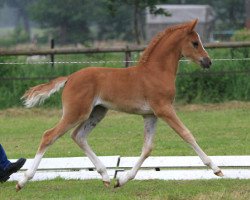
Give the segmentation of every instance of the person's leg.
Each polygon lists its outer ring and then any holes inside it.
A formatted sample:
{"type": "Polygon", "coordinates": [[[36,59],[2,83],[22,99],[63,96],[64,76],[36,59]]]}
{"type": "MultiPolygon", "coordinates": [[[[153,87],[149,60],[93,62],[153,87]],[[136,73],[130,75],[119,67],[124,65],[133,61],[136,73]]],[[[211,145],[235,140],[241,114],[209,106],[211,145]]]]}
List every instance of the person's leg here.
{"type": "Polygon", "coordinates": [[[8,159],[4,149],[3,148],[1,144],[0,145],[0,169],[3,170],[7,168],[11,163],[8,159]]]}
{"type": "Polygon", "coordinates": [[[0,145],[0,182],[6,182],[10,177],[10,175],[16,172],[23,166],[26,161],[26,159],[22,158],[18,159],[15,163],[11,163],[8,159],[4,149],[3,148],[1,144],[0,145]]]}

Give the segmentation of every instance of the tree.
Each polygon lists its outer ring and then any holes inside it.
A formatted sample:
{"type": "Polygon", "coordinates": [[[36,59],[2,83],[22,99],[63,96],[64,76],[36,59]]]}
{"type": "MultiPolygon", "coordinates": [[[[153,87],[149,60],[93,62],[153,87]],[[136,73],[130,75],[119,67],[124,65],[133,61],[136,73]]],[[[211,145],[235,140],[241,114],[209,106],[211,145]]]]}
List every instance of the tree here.
{"type": "Polygon", "coordinates": [[[29,14],[28,9],[30,5],[36,1],[37,0],[0,0],[0,6],[3,6],[4,4],[8,5],[8,6],[16,9],[17,11],[17,27],[16,27],[17,29],[21,20],[22,20],[23,26],[26,33],[29,39],[30,38],[31,38],[30,22],[29,18],[29,14]]]}
{"type": "Polygon", "coordinates": [[[250,0],[245,0],[245,5],[246,17],[245,24],[247,29],[250,29],[250,0]]]}
{"type": "Polygon", "coordinates": [[[137,44],[140,44],[141,42],[142,32],[141,32],[139,27],[145,22],[143,22],[145,18],[143,15],[144,15],[146,9],[149,9],[149,12],[152,14],[156,14],[154,15],[161,14],[167,16],[168,16],[171,14],[161,8],[159,9],[155,6],[160,3],[165,2],[165,3],[168,1],[152,0],[107,0],[108,6],[111,14],[114,15],[116,14],[118,8],[123,6],[124,4],[131,7],[133,11],[132,16],[133,14],[133,30],[134,34],[137,44]]]}
{"type": "Polygon", "coordinates": [[[48,0],[38,0],[32,7],[30,11],[33,19],[37,22],[43,27],[48,28],[53,28],[55,37],[61,43],[83,42],[91,38],[89,27],[90,17],[92,15],[94,3],[96,1],[86,0],[56,0],[52,1],[48,0]]]}
{"type": "MultiPolygon", "coordinates": [[[[245,22],[245,0],[225,0],[221,1],[215,0],[198,0],[200,1],[194,0],[182,0],[178,3],[183,4],[204,4],[211,5],[215,11],[216,15],[215,26],[216,30],[235,30],[239,29],[243,27],[245,22]]],[[[169,0],[169,4],[170,3],[176,4],[176,0],[169,0]]]]}
{"type": "Polygon", "coordinates": [[[134,39],[133,34],[132,27],[131,29],[132,19],[132,12],[131,8],[127,5],[120,6],[116,8],[115,14],[110,12],[110,4],[106,2],[108,1],[103,0],[99,0],[96,7],[95,8],[95,12],[93,12],[92,20],[96,27],[96,39],[99,40],[115,39],[120,40],[130,41],[134,39]]]}

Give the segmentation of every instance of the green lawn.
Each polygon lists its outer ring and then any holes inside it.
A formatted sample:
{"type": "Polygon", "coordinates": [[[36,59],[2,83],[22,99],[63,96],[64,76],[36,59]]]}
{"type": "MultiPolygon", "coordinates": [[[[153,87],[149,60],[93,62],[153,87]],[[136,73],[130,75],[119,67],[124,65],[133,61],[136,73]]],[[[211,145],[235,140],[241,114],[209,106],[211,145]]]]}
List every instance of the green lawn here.
{"type": "MultiPolygon", "coordinates": [[[[10,182],[0,185],[0,199],[81,199],[197,199],[201,200],[214,199],[250,199],[250,180],[225,180],[191,181],[131,181],[121,189],[105,188],[100,181],[96,180],[90,181],[68,181],[59,180],[36,182],[31,182],[19,193],[15,193],[14,187],[16,183],[10,182]]],[[[250,111],[250,103],[234,102],[222,104],[176,106],[178,114],[182,120],[193,133],[201,147],[210,155],[250,155],[250,125],[249,121],[250,111]]],[[[0,120],[1,128],[0,133],[1,139],[1,143],[5,148],[9,158],[17,158],[21,157],[33,158],[40,141],[43,132],[47,129],[51,128],[60,118],[61,111],[48,109],[38,108],[29,110],[17,108],[18,109],[9,109],[0,111],[0,120]]],[[[89,137],[89,142],[93,148],[97,155],[107,155],[138,156],[141,150],[143,139],[143,121],[140,116],[130,115],[114,112],[109,112],[105,119],[96,128],[89,137]]],[[[195,155],[192,149],[186,144],[163,122],[159,120],[155,142],[155,146],[152,156],[195,155]]],[[[82,156],[82,152],[74,142],[70,139],[69,134],[67,134],[58,140],[46,153],[45,157],[59,157],[82,156]]]]}
{"type": "Polygon", "coordinates": [[[52,181],[30,182],[24,189],[17,193],[14,191],[14,183],[10,182],[0,185],[0,200],[12,200],[16,199],[25,200],[35,200],[40,199],[45,200],[49,199],[64,200],[132,200],[138,199],[142,200],[187,200],[191,199],[198,200],[250,200],[250,180],[229,180],[183,181],[132,181],[128,183],[123,187],[115,190],[113,187],[107,188],[104,187],[100,180],[83,181],[75,180],[62,180],[58,179],[52,181]]]}
{"type": "MultiPolygon", "coordinates": [[[[192,131],[201,147],[210,155],[250,155],[250,125],[249,121],[250,111],[250,103],[237,103],[197,106],[199,105],[180,106],[176,106],[178,114],[187,127],[192,131]]],[[[54,126],[61,116],[61,110],[55,110],[38,108],[30,109],[19,109],[9,109],[0,111],[0,121],[1,127],[0,131],[1,139],[1,143],[5,148],[10,158],[17,158],[21,156],[33,158],[39,144],[42,135],[45,130],[54,126]]],[[[141,116],[131,115],[110,111],[104,119],[94,130],[90,135],[89,142],[98,155],[110,155],[135,156],[140,154],[143,141],[143,120],[141,116]]],[[[166,125],[163,121],[159,120],[155,141],[155,147],[152,155],[156,156],[187,155],[196,155],[189,146],[181,140],[179,136],[166,125]]],[[[66,134],[56,142],[48,151],[45,156],[50,157],[75,156],[82,156],[82,152],[76,144],[70,138],[69,134],[66,134]]]]}

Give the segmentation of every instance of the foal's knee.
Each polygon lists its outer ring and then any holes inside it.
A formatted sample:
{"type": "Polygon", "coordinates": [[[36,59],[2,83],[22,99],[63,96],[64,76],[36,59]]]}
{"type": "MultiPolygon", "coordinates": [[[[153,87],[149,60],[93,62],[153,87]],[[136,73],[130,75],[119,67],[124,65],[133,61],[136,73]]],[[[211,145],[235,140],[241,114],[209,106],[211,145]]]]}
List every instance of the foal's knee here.
{"type": "Polygon", "coordinates": [[[143,150],[143,154],[146,158],[149,157],[153,149],[153,145],[148,145],[144,147],[143,150]]]}

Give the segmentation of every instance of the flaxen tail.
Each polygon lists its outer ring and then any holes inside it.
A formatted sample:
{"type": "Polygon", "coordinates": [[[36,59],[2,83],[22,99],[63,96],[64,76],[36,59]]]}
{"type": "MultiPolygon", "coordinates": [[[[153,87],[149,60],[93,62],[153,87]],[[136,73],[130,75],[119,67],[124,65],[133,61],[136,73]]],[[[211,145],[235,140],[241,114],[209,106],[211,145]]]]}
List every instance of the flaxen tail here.
{"type": "Polygon", "coordinates": [[[38,104],[39,104],[43,103],[45,99],[49,98],[52,94],[59,91],[64,86],[68,79],[68,77],[60,77],[50,81],[49,83],[41,84],[31,88],[25,92],[25,94],[20,98],[24,100],[24,105],[28,108],[30,108],[38,104]]]}

